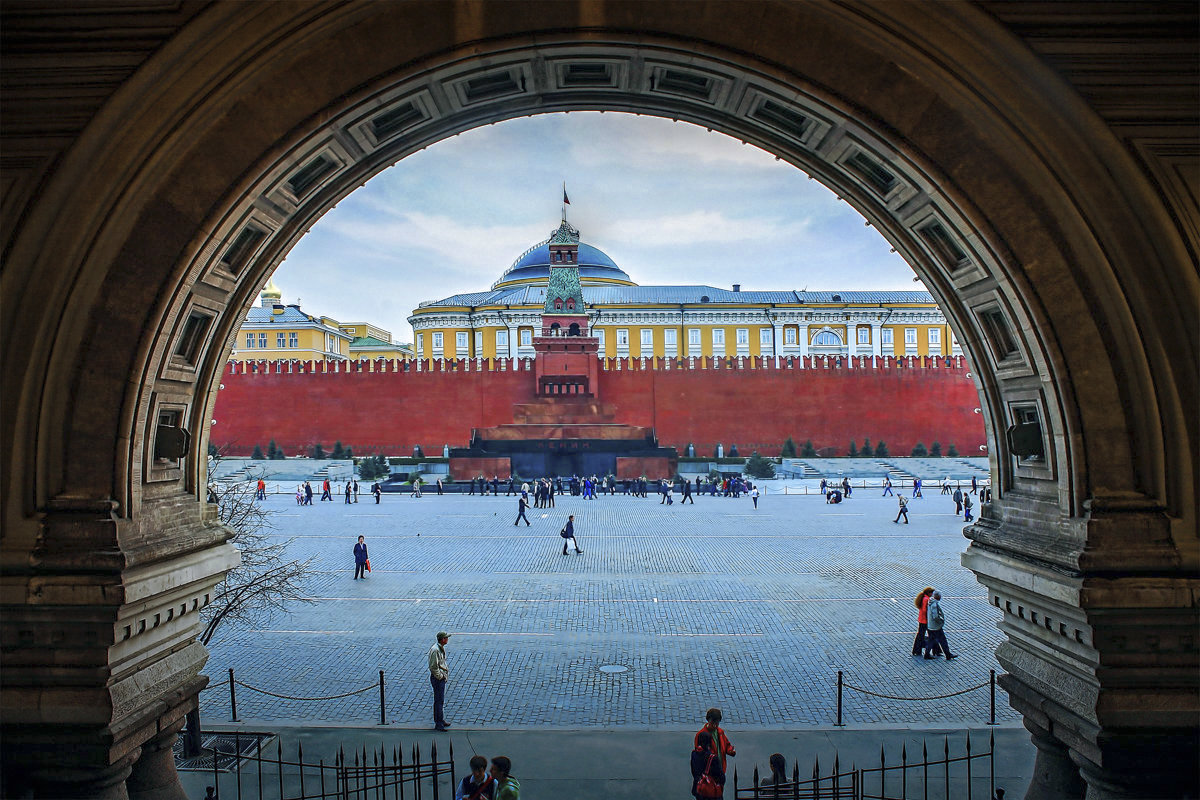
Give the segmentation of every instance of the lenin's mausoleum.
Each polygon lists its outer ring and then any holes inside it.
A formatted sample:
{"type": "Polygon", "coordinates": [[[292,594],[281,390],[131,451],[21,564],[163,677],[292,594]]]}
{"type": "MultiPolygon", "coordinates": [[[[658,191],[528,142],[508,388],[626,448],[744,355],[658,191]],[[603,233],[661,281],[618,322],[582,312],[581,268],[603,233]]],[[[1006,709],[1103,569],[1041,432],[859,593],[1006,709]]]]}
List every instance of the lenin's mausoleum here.
{"type": "Polygon", "coordinates": [[[976,387],[962,355],[941,352],[941,342],[953,342],[942,315],[925,292],[732,292],[704,286],[637,286],[599,249],[580,244],[578,231],[564,221],[550,237],[521,256],[490,291],[422,303],[410,319],[417,334],[416,359],[255,359],[245,351],[226,367],[215,407],[210,441],[229,455],[246,455],[272,441],[288,456],[340,442],[357,455],[455,451],[451,474],[611,472],[619,476],[667,472],[659,460],[667,449],[704,456],[726,453],[778,455],[785,440],[809,441],[824,454],[845,454],[851,442],[885,443],[892,455],[907,455],[916,444],[952,446],[963,455],[978,454],[985,440],[976,387]],[[630,330],[640,348],[630,352],[630,330]]]}

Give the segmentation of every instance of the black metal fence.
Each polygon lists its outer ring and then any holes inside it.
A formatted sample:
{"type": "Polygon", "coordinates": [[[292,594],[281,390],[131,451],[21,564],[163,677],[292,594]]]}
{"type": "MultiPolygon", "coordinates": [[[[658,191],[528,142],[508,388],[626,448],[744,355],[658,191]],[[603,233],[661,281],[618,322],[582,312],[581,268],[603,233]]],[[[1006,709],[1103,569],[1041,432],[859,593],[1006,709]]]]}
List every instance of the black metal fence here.
{"type": "Polygon", "coordinates": [[[419,745],[413,744],[406,760],[404,748],[400,746],[370,750],[364,747],[347,752],[341,747],[330,762],[305,760],[303,744],[297,744],[295,759],[285,758],[282,740],[276,740],[274,748],[262,746],[263,737],[255,737],[256,743],[250,748],[242,748],[241,734],[224,735],[210,748],[203,748],[202,756],[212,756],[212,782],[205,800],[389,800],[453,798],[455,782],[453,743],[448,744],[448,758],[440,761],[436,742],[431,745],[427,758],[423,757],[419,745]]]}
{"type": "Polygon", "coordinates": [[[798,760],[794,765],[790,779],[763,781],[756,765],[751,785],[740,787],[738,771],[733,774],[734,800],[948,800],[952,799],[989,800],[996,796],[994,753],[994,735],[989,730],[987,750],[973,750],[970,732],[967,731],[962,755],[951,756],[950,736],[944,737],[941,755],[930,754],[927,741],[923,740],[920,759],[908,756],[907,745],[902,745],[898,761],[893,753],[891,762],[881,745],[879,767],[842,767],[836,754],[831,768],[824,776],[819,761],[814,759],[811,777],[801,779],[798,760]]]}

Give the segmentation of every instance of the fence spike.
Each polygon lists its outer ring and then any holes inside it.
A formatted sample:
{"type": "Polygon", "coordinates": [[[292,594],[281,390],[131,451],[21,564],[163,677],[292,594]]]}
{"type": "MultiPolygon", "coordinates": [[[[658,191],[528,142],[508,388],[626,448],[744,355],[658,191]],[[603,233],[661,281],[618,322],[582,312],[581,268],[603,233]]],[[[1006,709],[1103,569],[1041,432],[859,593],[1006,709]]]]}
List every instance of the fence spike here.
{"type": "Polygon", "coordinates": [[[831,774],[835,776],[839,772],[840,768],[840,759],[839,754],[835,749],[835,755],[832,773],[831,774]]]}
{"type": "Polygon", "coordinates": [[[885,755],[885,746],[881,743],[880,752],[880,765],[881,771],[885,768],[886,764],[885,755]]]}
{"type": "Polygon", "coordinates": [[[969,758],[971,751],[971,745],[970,730],[968,730],[966,734],[966,752],[969,758]]]}
{"type": "Polygon", "coordinates": [[[283,778],[282,739],[277,739],[277,769],[279,793],[280,798],[284,797],[283,778]]]}
{"type": "Polygon", "coordinates": [[[298,742],[297,748],[298,754],[297,758],[299,775],[300,795],[303,798],[306,794],[305,787],[304,764],[302,742],[298,742]]]}

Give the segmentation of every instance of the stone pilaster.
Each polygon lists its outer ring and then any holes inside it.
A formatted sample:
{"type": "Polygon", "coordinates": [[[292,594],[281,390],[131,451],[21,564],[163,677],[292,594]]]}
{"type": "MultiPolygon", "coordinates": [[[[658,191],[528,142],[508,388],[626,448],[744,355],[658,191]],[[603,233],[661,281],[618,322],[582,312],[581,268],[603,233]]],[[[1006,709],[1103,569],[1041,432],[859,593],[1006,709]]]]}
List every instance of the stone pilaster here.
{"type": "Polygon", "coordinates": [[[5,664],[0,688],[4,707],[2,746],[5,796],[126,798],[126,777],[143,787],[143,797],[171,797],[179,782],[168,749],[207,679],[199,673],[209,654],[195,638],[201,626],[199,610],[211,600],[213,588],[239,557],[216,522],[201,517],[200,504],[190,497],[166,503],[143,503],[143,517],[136,522],[116,517],[113,501],[57,499],[41,516],[38,538],[31,551],[4,551],[0,628],[5,664]]]}
{"type": "Polygon", "coordinates": [[[1082,778],[1088,800],[1195,796],[1200,788],[1195,765],[1198,741],[1196,721],[1200,716],[1200,659],[1197,650],[1199,580],[1183,567],[1171,540],[1169,520],[1160,508],[1137,502],[1090,502],[1086,518],[1050,524],[1042,515],[1052,513],[1050,503],[1009,493],[1000,512],[967,529],[972,542],[962,560],[988,589],[989,601],[1004,613],[1000,626],[1007,636],[996,655],[1006,674],[999,679],[1013,707],[1023,715],[1039,751],[1036,779],[1028,798],[1070,796],[1082,778]]]}

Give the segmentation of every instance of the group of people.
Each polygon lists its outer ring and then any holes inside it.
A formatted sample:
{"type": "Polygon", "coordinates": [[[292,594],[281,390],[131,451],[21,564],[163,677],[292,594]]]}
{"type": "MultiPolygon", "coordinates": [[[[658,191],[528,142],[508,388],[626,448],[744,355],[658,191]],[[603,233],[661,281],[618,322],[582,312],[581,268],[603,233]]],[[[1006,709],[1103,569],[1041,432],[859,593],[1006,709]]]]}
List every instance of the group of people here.
{"type": "Polygon", "coordinates": [[[947,661],[959,657],[951,652],[944,631],[945,613],[941,603],[942,595],[932,587],[927,586],[913,600],[918,612],[918,630],[913,644],[912,656],[931,660],[942,654],[947,661]]]}
{"type": "MultiPolygon", "coordinates": [[[[302,506],[312,506],[314,491],[310,481],[306,480],[297,485],[295,494],[296,504],[302,506]]],[[[346,504],[359,503],[359,484],[355,478],[347,481],[343,492],[346,504]]],[[[330,480],[326,479],[322,483],[322,501],[332,501],[332,489],[330,480]]],[[[370,491],[374,495],[375,503],[379,504],[382,491],[380,484],[376,481],[372,486],[370,491]]],[[[263,493],[257,499],[265,499],[264,481],[260,480],[258,493],[263,493]]]]}

